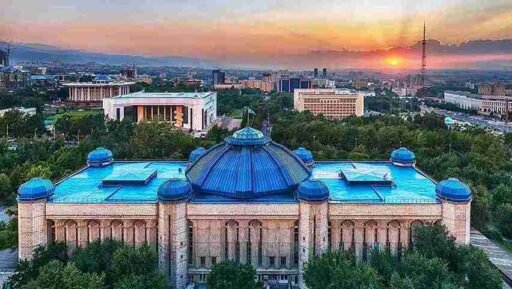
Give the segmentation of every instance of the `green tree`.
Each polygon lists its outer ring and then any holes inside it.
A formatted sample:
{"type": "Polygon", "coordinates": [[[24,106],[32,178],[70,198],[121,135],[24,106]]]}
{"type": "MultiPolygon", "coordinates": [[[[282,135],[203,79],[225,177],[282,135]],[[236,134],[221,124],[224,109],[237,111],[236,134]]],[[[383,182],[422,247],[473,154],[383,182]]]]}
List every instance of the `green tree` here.
{"type": "Polygon", "coordinates": [[[497,207],[495,214],[496,223],[499,229],[504,236],[508,238],[512,238],[512,204],[508,203],[506,204],[502,204],[497,207]]]}
{"type": "Polygon", "coordinates": [[[314,256],[309,260],[304,269],[304,281],[308,288],[313,289],[347,289],[351,288],[368,289],[376,289],[382,287],[381,279],[375,270],[370,265],[363,263],[358,263],[355,258],[343,251],[328,252],[320,256],[314,256]]]}
{"type": "Polygon", "coordinates": [[[209,275],[207,283],[209,289],[258,289],[262,287],[256,280],[256,270],[249,264],[240,264],[233,261],[224,261],[213,266],[209,275]]]}

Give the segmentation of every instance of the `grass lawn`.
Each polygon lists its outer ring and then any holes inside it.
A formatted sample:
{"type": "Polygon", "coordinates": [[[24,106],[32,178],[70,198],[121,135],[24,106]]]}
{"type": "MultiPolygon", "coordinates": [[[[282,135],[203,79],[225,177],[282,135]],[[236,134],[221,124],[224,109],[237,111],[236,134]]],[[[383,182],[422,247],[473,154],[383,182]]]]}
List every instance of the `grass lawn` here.
{"type": "Polygon", "coordinates": [[[62,113],[47,117],[47,121],[48,120],[56,121],[66,115],[70,115],[73,121],[90,115],[95,115],[100,114],[103,112],[100,110],[75,110],[77,111],[73,111],[62,113]]]}

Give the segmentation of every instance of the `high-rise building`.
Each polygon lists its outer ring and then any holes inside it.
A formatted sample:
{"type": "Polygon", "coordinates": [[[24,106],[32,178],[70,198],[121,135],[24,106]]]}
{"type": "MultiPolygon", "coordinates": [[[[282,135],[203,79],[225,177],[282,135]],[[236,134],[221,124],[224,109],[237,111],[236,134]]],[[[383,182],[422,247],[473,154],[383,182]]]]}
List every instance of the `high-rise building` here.
{"type": "Polygon", "coordinates": [[[215,85],[220,84],[224,84],[225,82],[225,72],[222,71],[218,69],[212,71],[212,84],[215,85]]]}
{"type": "Polygon", "coordinates": [[[348,90],[334,89],[296,89],[294,92],[294,108],[299,111],[309,111],[316,115],[323,114],[326,118],[335,119],[341,119],[348,116],[362,116],[364,113],[364,97],[362,94],[348,90]]]}
{"type": "Polygon", "coordinates": [[[314,68],[314,78],[318,78],[318,68],[314,68]]]}
{"type": "Polygon", "coordinates": [[[129,79],[136,79],[137,77],[137,69],[135,65],[134,65],[126,68],[121,71],[121,75],[124,76],[129,79]]]}
{"type": "Polygon", "coordinates": [[[289,78],[281,78],[278,83],[278,92],[284,92],[293,93],[295,89],[307,89],[311,88],[311,81],[307,79],[305,79],[298,77],[291,77],[289,78]]]}
{"type": "Polygon", "coordinates": [[[0,49],[0,66],[6,67],[9,66],[9,60],[10,48],[8,47],[5,51],[0,49]]]}
{"type": "Polygon", "coordinates": [[[327,78],[327,68],[323,68],[322,71],[322,78],[325,78],[323,79],[327,78]]]}

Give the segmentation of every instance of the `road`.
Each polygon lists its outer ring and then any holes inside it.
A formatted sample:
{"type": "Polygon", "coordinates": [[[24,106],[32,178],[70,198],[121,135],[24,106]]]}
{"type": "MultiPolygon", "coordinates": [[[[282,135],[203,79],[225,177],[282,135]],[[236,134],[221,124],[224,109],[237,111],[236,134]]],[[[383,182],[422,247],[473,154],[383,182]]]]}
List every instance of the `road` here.
{"type": "Polygon", "coordinates": [[[488,118],[481,116],[469,115],[464,113],[458,112],[449,111],[436,108],[428,107],[422,107],[422,111],[426,111],[429,112],[433,111],[439,114],[444,115],[450,117],[455,120],[462,122],[466,122],[476,126],[484,127],[490,129],[502,132],[512,132],[512,122],[507,125],[502,121],[498,121],[494,119],[488,118]]]}

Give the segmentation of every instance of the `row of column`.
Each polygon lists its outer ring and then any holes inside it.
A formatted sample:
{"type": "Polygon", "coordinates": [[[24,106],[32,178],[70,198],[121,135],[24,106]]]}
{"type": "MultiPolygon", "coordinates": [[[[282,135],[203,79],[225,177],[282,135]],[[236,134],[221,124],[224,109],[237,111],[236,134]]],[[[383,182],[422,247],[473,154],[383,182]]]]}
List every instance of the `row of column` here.
{"type": "Polygon", "coordinates": [[[128,85],[112,86],[106,85],[101,86],[85,86],[81,87],[69,86],[69,96],[70,100],[77,101],[100,101],[104,98],[109,98],[130,93],[130,89],[128,85]]]}
{"type": "Polygon", "coordinates": [[[157,225],[156,220],[53,220],[49,222],[49,227],[50,240],[61,241],[66,242],[69,251],[72,252],[77,246],[84,247],[96,240],[104,240],[111,239],[120,241],[128,245],[133,245],[156,244],[157,240],[157,225]]]}

